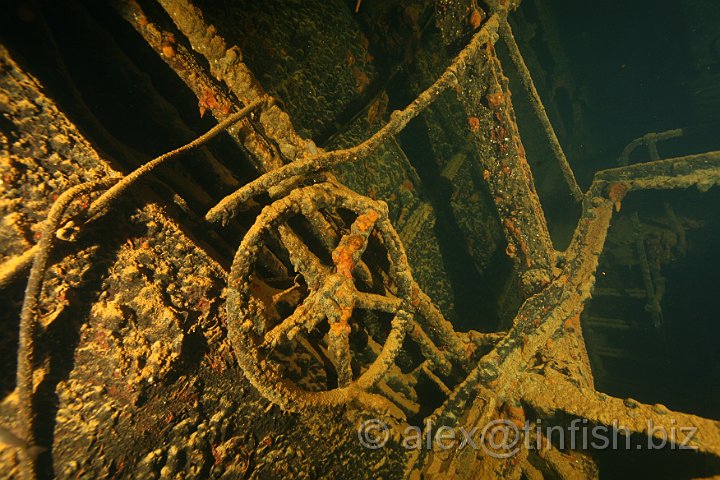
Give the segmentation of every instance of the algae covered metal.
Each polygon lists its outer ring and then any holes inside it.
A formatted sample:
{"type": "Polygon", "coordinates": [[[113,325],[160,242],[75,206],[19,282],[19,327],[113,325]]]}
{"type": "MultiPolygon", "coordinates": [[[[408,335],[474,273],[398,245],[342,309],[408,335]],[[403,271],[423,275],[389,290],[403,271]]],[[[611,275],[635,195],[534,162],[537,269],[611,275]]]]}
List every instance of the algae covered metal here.
{"type": "MultiPolygon", "coordinates": [[[[16,378],[0,403],[0,427],[15,440],[0,444],[1,475],[26,477],[259,478],[426,478],[596,478],[602,473],[596,450],[553,442],[551,427],[570,433],[578,426],[624,432],[622,437],[667,443],[703,458],[703,473],[720,471],[720,424],[715,420],[597,392],[581,321],[594,289],[611,224],[626,200],[640,191],[697,188],[703,192],[720,185],[720,151],[661,158],[654,143],[677,136],[676,130],[644,137],[629,146],[619,167],[597,171],[583,193],[564,153],[511,29],[514,1],[450,1],[347,5],[343,2],[217,2],[164,0],[116,2],[109,8],[74,5],[73,19],[93,31],[120,70],[141,76],[153,102],[144,107],[185,139],[168,152],[138,163],[131,140],[115,138],[123,127],[103,126],[78,89],[67,117],[5,47],[0,50],[2,178],[0,204],[4,224],[0,286],[9,293],[30,275],[12,338],[17,338],[16,378]],[[519,78],[578,218],[566,249],[556,248],[521,136],[507,69],[519,78]],[[628,152],[643,143],[655,154],[650,162],[631,164],[628,152]],[[132,60],[127,41],[153,61],[146,74],[132,60]],[[176,94],[187,102],[170,107],[165,99],[176,94]]],[[[658,267],[641,255],[647,301],[657,329],[661,327],[658,267]]],[[[49,28],[38,10],[18,10],[40,32],[49,28]]],[[[664,212],[672,225],[681,223],[668,203],[664,212]]]]}

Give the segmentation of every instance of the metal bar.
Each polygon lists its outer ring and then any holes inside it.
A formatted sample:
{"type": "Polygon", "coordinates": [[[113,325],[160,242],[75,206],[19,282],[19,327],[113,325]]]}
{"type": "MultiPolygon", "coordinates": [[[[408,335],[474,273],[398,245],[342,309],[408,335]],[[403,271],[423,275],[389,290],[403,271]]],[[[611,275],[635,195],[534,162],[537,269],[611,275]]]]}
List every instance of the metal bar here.
{"type": "Polygon", "coordinates": [[[526,65],[513,35],[510,25],[506,21],[501,25],[500,32],[502,37],[522,82],[529,96],[531,104],[534,110],[536,115],[542,126],[556,160],[560,168],[563,177],[574,199],[579,202],[583,197],[583,193],[578,184],[564,152],[562,148],[542,102],[531,75],[526,65]]]}
{"type": "Polygon", "coordinates": [[[437,81],[415,98],[405,109],[393,112],[389,121],[372,136],[360,144],[350,148],[315,154],[301,160],[296,161],[265,174],[226,197],[207,213],[206,218],[213,222],[220,221],[224,222],[233,217],[238,206],[255,196],[276,186],[285,179],[295,176],[308,175],[341,163],[353,162],[366,157],[387,140],[398,133],[447,89],[458,84],[467,63],[471,62],[483,46],[494,41],[501,17],[495,13],[454,60],[437,81]]]}

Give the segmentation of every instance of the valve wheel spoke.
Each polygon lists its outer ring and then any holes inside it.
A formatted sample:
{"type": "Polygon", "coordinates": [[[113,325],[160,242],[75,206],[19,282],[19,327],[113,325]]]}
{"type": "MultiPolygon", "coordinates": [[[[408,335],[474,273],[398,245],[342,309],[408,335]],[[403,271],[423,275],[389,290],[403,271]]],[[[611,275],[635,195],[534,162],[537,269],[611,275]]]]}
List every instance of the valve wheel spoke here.
{"type": "Polygon", "coordinates": [[[283,245],[288,252],[291,262],[297,273],[302,275],[311,289],[316,289],[320,286],[322,277],[328,274],[328,269],[324,266],[319,258],[315,255],[292,229],[286,225],[282,224],[277,227],[280,239],[283,245]]]}
{"type": "Polygon", "coordinates": [[[328,340],[328,351],[337,371],[338,379],[338,387],[346,387],[352,380],[353,375],[351,365],[351,355],[349,339],[349,329],[342,326],[337,327],[332,323],[330,330],[327,336],[328,340]]]}
{"type": "Polygon", "coordinates": [[[362,292],[356,292],[356,308],[367,310],[377,311],[389,313],[396,313],[401,308],[402,300],[396,297],[379,295],[377,294],[362,292]]]}
{"type": "MultiPolygon", "coordinates": [[[[343,404],[359,397],[377,400],[377,395],[368,392],[382,380],[398,354],[412,316],[410,287],[414,284],[399,237],[388,220],[387,205],[328,183],[322,183],[297,189],[264,209],[246,235],[237,251],[230,273],[227,304],[229,333],[239,363],[252,383],[269,399],[286,410],[297,411],[309,404],[330,406],[343,404]],[[269,233],[276,234],[293,267],[308,287],[307,296],[288,316],[270,327],[263,315],[261,292],[253,289],[250,280],[255,273],[263,242],[269,233]],[[326,355],[337,376],[337,387],[317,390],[307,390],[285,377],[282,357],[270,354],[279,346],[292,340],[305,349],[327,348],[326,355]],[[321,226],[322,210],[331,216],[336,208],[355,213],[355,218],[343,235],[325,235],[319,242],[331,255],[332,264],[328,265],[310,249],[303,239],[289,224],[292,217],[314,218],[316,227],[321,226]],[[352,316],[356,308],[393,314],[384,344],[374,360],[355,355],[351,334],[356,329],[370,335],[361,317],[352,316]],[[385,251],[391,266],[386,281],[398,290],[394,293],[381,294],[360,292],[355,285],[358,269],[371,275],[362,258],[372,236],[385,251]],[[309,333],[316,331],[325,332],[324,338],[305,337],[303,330],[309,333]],[[258,305],[250,309],[245,305],[258,305]]],[[[319,230],[311,226],[310,231],[317,238],[319,230]]],[[[372,285],[372,277],[368,277],[362,284],[372,285]]]]}
{"type": "Polygon", "coordinates": [[[273,349],[279,345],[284,339],[291,339],[298,330],[303,326],[308,330],[314,328],[325,316],[317,310],[316,304],[318,293],[313,291],[301,304],[297,306],[293,313],[269,331],[265,336],[263,343],[260,348],[265,349],[273,349]]]}

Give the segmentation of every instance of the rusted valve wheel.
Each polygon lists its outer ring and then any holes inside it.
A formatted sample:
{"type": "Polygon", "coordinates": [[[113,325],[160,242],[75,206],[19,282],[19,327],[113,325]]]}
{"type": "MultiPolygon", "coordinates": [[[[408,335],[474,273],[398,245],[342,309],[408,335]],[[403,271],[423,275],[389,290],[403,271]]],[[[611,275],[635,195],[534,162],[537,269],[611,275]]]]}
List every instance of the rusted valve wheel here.
{"type": "Polygon", "coordinates": [[[228,332],[238,361],[248,379],[265,397],[285,410],[300,411],[309,406],[333,406],[355,401],[375,410],[393,410],[392,404],[383,397],[370,392],[393,363],[404,339],[408,324],[412,320],[411,293],[413,282],[401,242],[389,221],[386,205],[329,183],[324,183],[298,189],[264,209],[243,240],[235,255],[229,279],[227,296],[228,332]],[[284,246],[297,273],[302,276],[308,288],[308,294],[290,315],[273,325],[269,325],[263,301],[253,292],[252,279],[263,242],[268,232],[273,232],[284,246]],[[304,389],[284,376],[281,366],[270,357],[269,352],[304,331],[310,332],[327,320],[329,326],[326,336],[328,354],[337,373],[337,387],[328,390],[312,391],[304,389]],[[356,215],[349,232],[342,237],[332,251],[332,265],[324,265],[286,223],[290,218],[300,215],[307,217],[325,209],[336,211],[343,208],[356,215]],[[354,308],[382,311],[394,314],[387,337],[380,353],[366,368],[354,373],[349,338],[354,308]],[[374,229],[390,260],[389,283],[397,290],[394,295],[380,295],[358,291],[353,280],[353,271],[358,265],[374,229]]]}

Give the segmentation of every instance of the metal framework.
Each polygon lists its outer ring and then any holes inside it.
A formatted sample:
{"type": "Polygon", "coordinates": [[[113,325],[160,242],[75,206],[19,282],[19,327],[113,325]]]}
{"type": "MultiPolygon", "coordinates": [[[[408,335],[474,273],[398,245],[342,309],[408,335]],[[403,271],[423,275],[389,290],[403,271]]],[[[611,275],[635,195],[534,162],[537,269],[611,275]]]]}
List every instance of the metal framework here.
{"type": "MultiPolygon", "coordinates": [[[[436,384],[447,399],[426,419],[436,426],[480,426],[497,417],[520,423],[532,417],[562,424],[573,417],[608,427],[619,418],[630,433],[648,436],[647,419],[669,431],[676,423],[698,428],[690,444],[699,452],[720,458],[720,425],[714,421],[626,399],[613,398],[595,391],[578,318],[591,294],[598,262],[613,213],[626,195],[639,190],[697,187],[703,191],[720,183],[720,152],[651,161],[598,172],[588,190],[582,194],[559,144],[506,21],[507,11],[501,1],[442,75],[403,110],[391,113],[389,121],[367,140],[351,148],[324,152],[296,133],[287,114],[269,99],[244,63],[238,47],[228,45],[189,0],[158,1],[197,56],[151,20],[136,2],[119,2],[118,11],[200,99],[212,98],[206,109],[218,119],[219,127],[191,145],[190,149],[225,128],[251,157],[262,174],[221,201],[207,213],[207,221],[226,223],[254,197],[267,193],[273,201],[258,217],[238,248],[228,279],[226,304],[229,337],[244,374],[264,397],[285,410],[301,412],[345,405],[390,416],[399,429],[421,408],[412,380],[424,375],[436,384]],[[364,161],[379,147],[390,140],[444,92],[454,88],[468,119],[490,118],[491,132],[470,128],[480,144],[493,146],[483,166],[525,299],[508,332],[487,334],[456,332],[413,279],[402,243],[388,218],[387,206],[345,188],[326,170],[341,163],[364,161]],[[560,253],[553,248],[514,117],[508,86],[493,46],[499,37],[504,41],[531,97],[573,196],[582,203],[582,213],[569,247],[560,253]],[[287,358],[281,351],[289,345],[318,363],[330,361],[335,378],[312,383],[288,377],[287,358]],[[261,264],[288,260],[298,276],[294,290],[271,298],[261,294],[268,281],[259,273],[261,264]],[[408,376],[397,369],[396,358],[405,341],[416,343],[422,356],[408,376]],[[349,229],[338,217],[340,211],[351,217],[349,229]],[[362,349],[355,346],[358,335],[365,339],[362,349]],[[290,307],[290,313],[281,313],[280,303],[290,307]]],[[[542,452],[521,451],[515,458],[477,458],[467,451],[419,451],[408,461],[407,472],[441,473],[461,477],[462,472],[512,477],[543,478],[538,462],[561,478],[582,478],[597,473],[593,463],[583,452],[566,452],[572,460],[560,460],[556,447],[542,452]]],[[[99,186],[87,184],[70,190],[58,199],[36,251],[14,265],[3,265],[3,278],[10,278],[34,257],[22,317],[17,381],[27,440],[33,442],[32,371],[37,299],[52,240],[63,223],[63,211],[75,197],[99,186]]],[[[85,211],[77,214],[70,228],[104,212],[118,192],[181,148],[119,181],[85,211]]],[[[33,460],[26,458],[26,474],[34,476],[33,460]]],[[[652,151],[654,142],[668,137],[642,138],[652,151]]]]}

